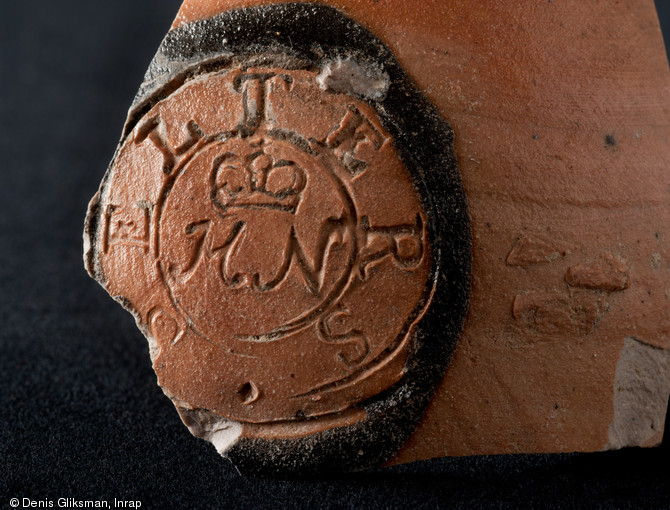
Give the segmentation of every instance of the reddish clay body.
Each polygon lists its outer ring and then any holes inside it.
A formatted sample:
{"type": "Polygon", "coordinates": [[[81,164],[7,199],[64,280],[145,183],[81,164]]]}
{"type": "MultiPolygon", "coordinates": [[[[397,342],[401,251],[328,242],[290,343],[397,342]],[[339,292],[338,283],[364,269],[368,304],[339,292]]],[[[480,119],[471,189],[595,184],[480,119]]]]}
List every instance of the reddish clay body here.
{"type": "MultiPolygon", "coordinates": [[[[526,452],[596,451],[608,447],[610,425],[614,420],[615,371],[628,336],[655,347],[670,349],[670,265],[667,227],[670,223],[670,145],[670,75],[653,1],[620,3],[548,2],[531,5],[509,1],[485,3],[429,1],[425,2],[340,0],[331,2],[379,36],[454,128],[457,155],[469,203],[473,232],[473,286],[469,315],[456,355],[419,429],[398,456],[396,463],[435,456],[526,452]],[[603,252],[630,273],[630,286],[622,289],[617,277],[576,293],[570,281],[579,266],[597,263],[603,252]],[[526,238],[547,240],[547,259],[522,265],[509,264],[508,257],[526,238]],[[545,314],[526,321],[515,303],[535,299],[534,310],[547,309],[545,314]]],[[[186,0],[173,26],[256,2],[186,0]]],[[[646,445],[660,443],[663,430],[650,430],[646,445]]]]}
{"type": "MultiPolygon", "coordinates": [[[[670,253],[668,249],[670,217],[670,76],[653,2],[485,2],[335,0],[328,2],[381,39],[454,130],[456,154],[466,194],[472,228],[472,274],[470,306],[462,335],[447,371],[419,426],[391,464],[449,455],[589,451],[633,445],[650,446],[661,442],[670,382],[670,253]],[[631,405],[654,411],[625,414],[631,405]],[[652,398],[639,389],[646,384],[655,388],[652,398]]],[[[359,157],[384,170],[376,182],[360,180],[357,198],[372,227],[403,226],[403,236],[369,238],[371,270],[385,272],[375,290],[383,299],[356,293],[326,327],[332,337],[366,329],[369,342],[332,343],[329,359],[305,359],[300,339],[278,357],[283,366],[232,366],[214,347],[205,357],[212,364],[194,367],[183,361],[181,372],[164,373],[160,355],[153,361],[160,380],[196,408],[208,409],[235,420],[258,423],[291,417],[308,400],[312,416],[350,409],[325,428],[358,420],[351,406],[400,380],[413,325],[423,312],[431,252],[423,228],[425,213],[390,139],[363,101],[356,105],[370,127],[359,157]],[[255,377],[283,394],[266,405],[251,406],[259,392],[246,375],[256,370],[255,377]],[[217,388],[204,383],[215,375],[239,401],[221,401],[217,388]],[[337,326],[338,321],[362,310],[359,322],[337,326]],[[376,188],[395,195],[394,200],[379,199],[376,188]],[[357,366],[375,366],[359,379],[357,366]],[[307,400],[295,405],[295,394],[307,400]],[[337,391],[318,392],[329,385],[337,391]],[[387,255],[380,263],[374,253],[387,255]]],[[[216,282],[194,272],[201,261],[186,242],[158,247],[138,225],[150,212],[137,202],[131,232],[114,231],[114,215],[126,213],[111,209],[108,236],[99,240],[103,252],[117,241],[141,246],[131,254],[103,259],[103,275],[143,266],[142,250],[159,250],[162,267],[142,269],[163,279],[150,299],[188,303],[183,324],[157,310],[146,310],[150,335],[174,343],[180,334],[200,334],[213,344],[232,346],[232,334],[260,339],[300,315],[281,306],[258,322],[245,315],[211,323],[212,309],[227,291],[220,281],[248,287],[271,284],[276,266],[250,268],[231,258],[216,282]],[[200,303],[198,289],[207,287],[216,300],[200,303]],[[244,274],[266,274],[259,280],[245,279],[244,274]],[[231,333],[223,324],[236,324],[231,333]]],[[[284,208],[305,189],[299,158],[286,156],[281,143],[268,144],[260,136],[251,143],[230,149],[265,178],[263,186],[235,175],[236,167],[212,173],[206,150],[171,185],[158,237],[192,239],[211,252],[234,241],[235,224],[213,226],[219,212],[241,197],[248,203],[282,196],[284,208]],[[271,181],[268,172],[290,158],[295,167],[271,181]],[[188,205],[197,196],[197,215],[188,205]]],[[[149,124],[122,147],[116,165],[144,164],[156,174],[139,182],[119,171],[112,194],[150,190],[160,198],[168,158],[153,144],[137,144],[157,131],[149,124]]],[[[296,72],[291,79],[304,84],[298,116],[277,120],[324,141],[347,113],[344,104],[334,100],[314,113],[305,113],[317,77],[296,72]]],[[[280,2],[251,0],[185,0],[173,28],[235,8],[280,2]]],[[[193,82],[179,93],[201,98],[213,93],[236,120],[246,113],[218,91],[233,88],[233,71],[193,82]]],[[[168,126],[162,134],[174,146],[190,150],[188,125],[193,113],[169,106],[169,100],[159,106],[168,126]]],[[[316,278],[316,270],[293,278],[315,278],[311,285],[337,287],[338,274],[348,269],[347,243],[362,233],[344,228],[336,243],[340,250],[327,260],[330,282],[316,278]]],[[[346,199],[334,198],[319,215],[346,223],[346,199]]],[[[262,244],[271,246],[291,241],[291,226],[279,223],[262,244]]],[[[245,354],[272,360],[273,342],[246,343],[245,354]]],[[[107,283],[110,293],[134,299],[147,290],[107,283]]],[[[209,122],[221,122],[215,111],[203,112],[196,125],[207,134],[209,122]]],[[[295,309],[318,308],[321,295],[307,293],[295,309]]],[[[339,196],[328,179],[317,178],[321,196],[339,196]]],[[[249,300],[243,309],[272,309],[272,303],[249,300]]],[[[284,425],[276,425],[279,437],[295,434],[284,425]]],[[[279,78],[274,84],[279,102],[284,101],[279,78]]],[[[281,259],[280,252],[268,249],[267,260],[281,259]]],[[[307,223],[304,235],[319,236],[307,223]]]]}

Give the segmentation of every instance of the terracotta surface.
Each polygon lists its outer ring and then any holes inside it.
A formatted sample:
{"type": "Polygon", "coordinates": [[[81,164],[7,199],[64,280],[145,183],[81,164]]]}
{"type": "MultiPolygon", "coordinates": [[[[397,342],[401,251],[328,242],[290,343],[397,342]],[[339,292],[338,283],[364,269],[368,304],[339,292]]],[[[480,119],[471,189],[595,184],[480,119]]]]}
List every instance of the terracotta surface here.
{"type": "MultiPolygon", "coordinates": [[[[610,426],[615,418],[615,371],[627,338],[665,349],[670,347],[668,226],[670,222],[669,73],[653,1],[587,3],[579,1],[529,3],[506,0],[474,5],[465,1],[388,1],[336,0],[331,3],[378,35],[455,129],[456,149],[469,203],[474,235],[473,285],[470,312],[455,358],[423,421],[394,462],[444,455],[601,450],[608,447],[610,426]]],[[[257,4],[255,0],[185,1],[174,26],[232,8],[257,4]]],[[[647,430],[644,445],[659,443],[663,430],[647,430]]]]}
{"type": "Polygon", "coordinates": [[[352,103],[348,95],[322,93],[313,72],[251,67],[206,74],[188,83],[147,113],[122,146],[100,200],[101,215],[98,238],[102,248],[97,258],[108,292],[122,297],[142,319],[156,343],[154,365],[160,383],[176,400],[188,403],[188,409],[206,409],[229,419],[250,423],[277,422],[338,412],[391,386],[402,377],[415,323],[420,319],[432,287],[429,283],[430,252],[426,237],[426,214],[409,175],[373,110],[362,102],[352,103]],[[301,151],[292,137],[313,148],[301,151]]]}
{"type": "MultiPolygon", "coordinates": [[[[469,2],[340,0],[328,3],[378,36],[455,132],[455,147],[472,225],[472,280],[468,316],[454,356],[419,426],[390,464],[446,455],[590,451],[660,443],[670,385],[670,267],[666,226],[670,223],[670,78],[653,2],[549,2],[531,5],[506,0],[474,6],[469,2]]],[[[92,200],[87,251],[89,270],[133,312],[152,345],[152,358],[159,381],[194,434],[211,440],[222,453],[241,437],[241,451],[251,451],[243,439],[266,440],[271,448],[288,437],[315,436],[325,429],[354,430],[369,417],[360,409],[386,389],[403,382],[422,333],[414,334],[425,314],[448,313],[433,296],[447,285],[432,279],[436,264],[430,237],[431,214],[393,139],[368,101],[384,88],[383,80],[354,73],[346,94],[337,94],[337,81],[324,86],[325,67],[234,63],[167,87],[159,103],[133,105],[127,134],[100,195],[92,200]]],[[[235,8],[281,2],[186,0],[177,17],[174,28],[235,8]]]]}

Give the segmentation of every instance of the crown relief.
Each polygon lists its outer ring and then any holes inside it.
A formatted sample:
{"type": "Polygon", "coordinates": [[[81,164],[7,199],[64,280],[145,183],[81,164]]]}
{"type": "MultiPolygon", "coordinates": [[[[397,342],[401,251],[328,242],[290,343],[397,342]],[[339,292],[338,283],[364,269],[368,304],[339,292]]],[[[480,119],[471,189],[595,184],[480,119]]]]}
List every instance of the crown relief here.
{"type": "Polygon", "coordinates": [[[213,164],[211,198],[215,206],[224,211],[235,208],[246,209],[271,209],[295,214],[307,181],[306,172],[292,160],[275,158],[264,151],[262,142],[248,142],[248,145],[235,152],[226,152],[215,159],[213,164]]]}

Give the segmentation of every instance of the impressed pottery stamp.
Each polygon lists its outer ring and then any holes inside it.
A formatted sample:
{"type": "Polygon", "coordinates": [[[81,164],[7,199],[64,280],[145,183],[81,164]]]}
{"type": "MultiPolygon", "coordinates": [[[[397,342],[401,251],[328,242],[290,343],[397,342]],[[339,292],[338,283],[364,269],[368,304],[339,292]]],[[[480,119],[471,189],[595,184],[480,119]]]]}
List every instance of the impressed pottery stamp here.
{"type": "Polygon", "coordinates": [[[136,317],[151,346],[152,361],[160,383],[194,434],[207,439],[243,469],[268,472],[363,468],[388,459],[413,429],[447,363],[465,314],[469,284],[469,224],[451,145],[451,131],[406,77],[387,49],[372,35],[329,7],[290,4],[229,12],[169,33],[137,98],[117,154],[91,206],[87,222],[87,268],[136,317]],[[293,24],[297,15],[301,20],[300,31],[293,24]],[[328,22],[334,30],[317,30],[328,22]]]}
{"type": "MultiPolygon", "coordinates": [[[[262,423],[335,413],[384,389],[401,377],[407,344],[430,299],[434,284],[428,280],[431,263],[422,204],[389,138],[370,107],[343,94],[323,94],[313,72],[255,68],[203,75],[167,98],[149,118],[159,118],[162,110],[177,112],[170,120],[173,125],[198,126],[199,140],[168,168],[154,208],[151,255],[156,262],[161,286],[170,297],[173,312],[187,326],[184,341],[196,341],[194,335],[219,348],[222,379],[206,408],[224,413],[227,418],[262,423]],[[236,118],[239,109],[224,110],[209,120],[205,108],[184,110],[185,96],[201,98],[197,105],[208,105],[210,89],[226,95],[225,103],[239,102],[243,118],[236,118]],[[301,114],[297,133],[281,121],[286,112],[301,114]],[[258,360],[272,359],[272,370],[258,360]]],[[[137,135],[122,148],[122,157],[156,149],[156,142],[137,135]]],[[[167,138],[166,147],[179,142],[167,138]]]]}

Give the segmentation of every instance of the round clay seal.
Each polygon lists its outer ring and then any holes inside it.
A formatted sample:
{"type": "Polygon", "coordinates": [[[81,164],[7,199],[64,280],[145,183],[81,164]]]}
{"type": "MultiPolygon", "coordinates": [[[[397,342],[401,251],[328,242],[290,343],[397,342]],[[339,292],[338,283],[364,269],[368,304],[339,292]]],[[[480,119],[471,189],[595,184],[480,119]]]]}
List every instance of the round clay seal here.
{"type": "MultiPolygon", "coordinates": [[[[188,27],[169,35],[162,47],[163,60],[181,61],[188,71],[164,75],[131,113],[129,128],[89,214],[89,270],[136,316],[152,347],[152,359],[160,383],[193,433],[211,440],[221,451],[245,464],[297,469],[298,446],[306,441],[325,445],[325,453],[299,465],[324,467],[333,461],[351,468],[377,463],[394,451],[413,428],[448,360],[466,311],[469,267],[469,232],[467,212],[451,148],[451,131],[414,88],[388,52],[377,62],[353,52],[328,56],[329,46],[323,42],[318,55],[296,55],[281,45],[282,29],[263,32],[275,34],[273,41],[256,41],[257,54],[221,57],[221,41],[195,51],[188,27]],[[355,462],[343,446],[358,437],[363,455],[375,447],[382,453],[355,462]],[[367,432],[388,427],[391,421],[399,439],[361,439],[367,432]],[[283,452],[272,460],[258,460],[269,444],[283,452]]],[[[274,23],[288,22],[302,6],[267,7],[274,23]]],[[[216,33],[219,41],[231,20],[213,19],[196,27],[201,33],[216,33]]],[[[363,28],[347,24],[352,40],[378,44],[363,28]]],[[[322,17],[303,20],[320,23],[325,15],[338,25],[346,18],[331,8],[320,8],[322,17]]],[[[224,14],[248,19],[249,9],[224,14]]]]}
{"type": "MultiPolygon", "coordinates": [[[[166,176],[155,211],[152,254],[172,304],[170,313],[188,326],[179,341],[196,347],[204,342],[218,349],[215,365],[192,356],[190,370],[220,376],[220,381],[206,389],[185,380],[181,400],[203,399],[200,405],[230,419],[257,423],[283,421],[339,412],[388,388],[401,377],[408,345],[432,292],[430,251],[425,230],[426,216],[409,174],[373,110],[355,97],[321,91],[315,72],[260,68],[238,69],[203,76],[187,84],[147,114],[152,119],[170,110],[172,126],[196,126],[203,135],[166,176]],[[238,118],[236,109],[221,110],[209,118],[212,90],[225,95],[224,104],[238,102],[244,107],[244,118],[238,118]],[[250,111],[262,103],[265,111],[250,111]]],[[[128,140],[121,151],[134,161],[151,141],[128,140]]],[[[182,374],[160,373],[163,379],[182,379],[182,374]]]]}

